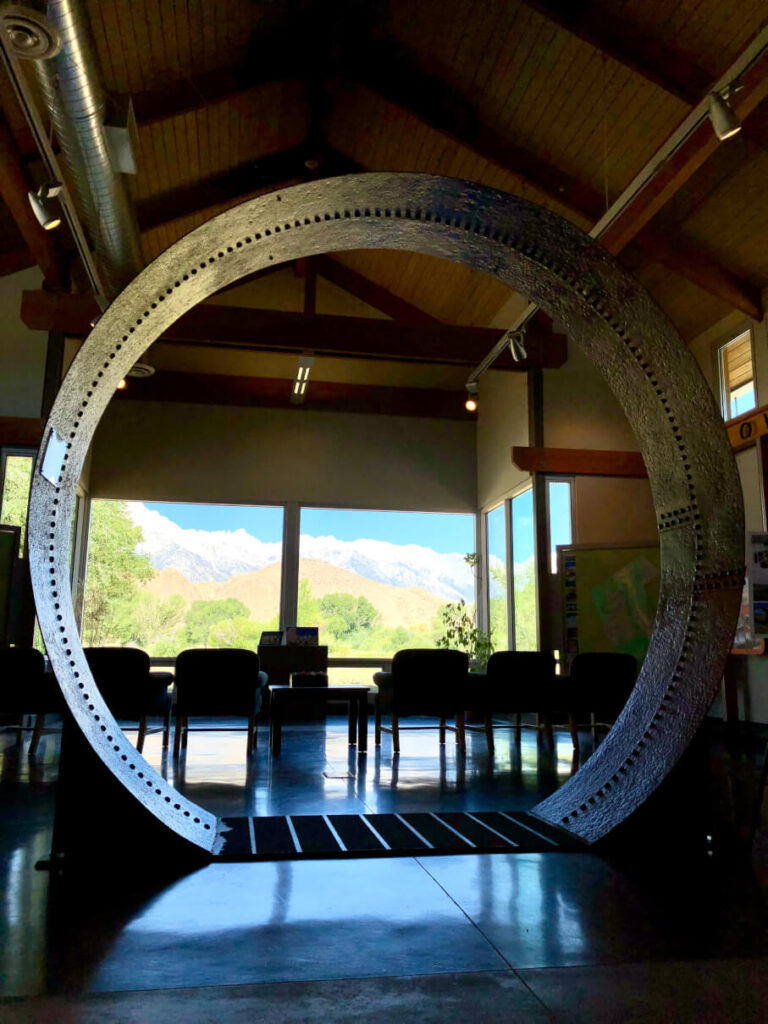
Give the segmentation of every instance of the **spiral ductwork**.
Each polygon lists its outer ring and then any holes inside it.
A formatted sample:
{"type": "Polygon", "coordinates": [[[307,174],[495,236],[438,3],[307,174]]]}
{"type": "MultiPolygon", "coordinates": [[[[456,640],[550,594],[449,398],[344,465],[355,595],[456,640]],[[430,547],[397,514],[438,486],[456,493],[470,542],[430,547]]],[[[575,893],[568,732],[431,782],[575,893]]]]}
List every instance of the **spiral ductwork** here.
{"type": "Polygon", "coordinates": [[[123,178],[112,168],[104,130],[105,97],[90,47],[88,24],[79,0],[48,0],[47,17],[61,34],[62,49],[53,59],[36,62],[38,77],[70,175],[80,215],[90,234],[109,297],[113,297],[141,271],[143,265],[139,235],[134,213],[123,178]]]}

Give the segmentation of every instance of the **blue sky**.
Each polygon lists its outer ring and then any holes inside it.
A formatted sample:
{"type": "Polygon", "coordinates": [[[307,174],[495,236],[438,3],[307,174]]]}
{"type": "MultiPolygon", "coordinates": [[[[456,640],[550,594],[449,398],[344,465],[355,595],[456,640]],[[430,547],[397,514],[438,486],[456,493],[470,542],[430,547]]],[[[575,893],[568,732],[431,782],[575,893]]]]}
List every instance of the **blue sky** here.
{"type": "MultiPolygon", "coordinates": [[[[468,515],[304,508],[302,512],[301,532],[313,536],[331,536],[348,541],[362,538],[386,541],[397,544],[417,544],[441,553],[469,553],[475,548],[473,519],[468,515]]],[[[238,506],[145,502],[146,507],[155,510],[181,527],[208,531],[221,530],[233,531],[241,528],[264,542],[279,542],[282,538],[282,509],[278,507],[256,506],[238,506]]],[[[515,563],[524,562],[533,555],[534,536],[532,490],[528,489],[513,500],[513,538],[515,563]]],[[[549,482],[549,504],[552,545],[570,543],[570,496],[567,483],[549,482]]],[[[503,506],[489,516],[489,549],[492,554],[505,561],[503,506]]]]}
{"type": "MultiPolygon", "coordinates": [[[[462,554],[473,551],[475,546],[473,519],[470,515],[409,513],[304,508],[301,519],[301,532],[314,536],[331,536],[348,541],[362,538],[386,541],[397,544],[416,544],[443,553],[457,552],[462,554]]],[[[146,507],[156,511],[181,527],[208,531],[245,529],[250,534],[265,542],[281,541],[282,537],[282,508],[144,502],[146,507]]]]}

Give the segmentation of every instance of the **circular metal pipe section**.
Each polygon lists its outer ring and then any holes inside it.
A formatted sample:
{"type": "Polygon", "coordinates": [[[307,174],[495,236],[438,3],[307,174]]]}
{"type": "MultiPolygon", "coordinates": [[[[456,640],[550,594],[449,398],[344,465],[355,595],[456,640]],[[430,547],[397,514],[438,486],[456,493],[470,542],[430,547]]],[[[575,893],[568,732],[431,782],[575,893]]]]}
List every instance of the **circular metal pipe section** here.
{"type": "Polygon", "coordinates": [[[262,268],[298,258],[347,249],[402,249],[443,257],[491,275],[538,303],[584,349],[608,382],[634,428],[649,473],[660,534],[662,579],[654,632],[637,684],[614,729],[578,773],[535,809],[536,814],[591,842],[601,838],[642,804],[666,776],[691,739],[719,685],[734,630],[743,579],[743,506],[734,459],[712,394],[670,322],[642,288],[600,245],[558,216],[513,196],[467,182],[425,175],[363,174],[312,182],[260,197],[219,215],[173,245],[134,280],[103,315],[72,364],[53,406],[35,469],[30,506],[30,560],[39,621],[53,667],[73,715],[97,754],[124,786],[169,828],[203,849],[216,852],[217,818],[179,795],[138,754],[122,734],[94,684],[79,641],[68,578],[68,540],[77,484],[90,441],[118,382],[173,322],[207,296],[262,268]]]}

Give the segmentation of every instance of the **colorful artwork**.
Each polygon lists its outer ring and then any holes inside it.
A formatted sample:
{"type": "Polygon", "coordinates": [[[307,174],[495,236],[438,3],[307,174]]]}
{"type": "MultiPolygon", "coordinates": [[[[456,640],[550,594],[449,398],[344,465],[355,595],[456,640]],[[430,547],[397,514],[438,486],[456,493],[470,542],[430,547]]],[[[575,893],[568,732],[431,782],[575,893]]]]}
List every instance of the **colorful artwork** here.
{"type": "Polygon", "coordinates": [[[599,548],[571,546],[559,549],[566,654],[571,655],[581,652],[611,651],[632,654],[641,664],[646,654],[655,616],[660,584],[660,552],[657,546],[613,547],[599,548]]]}

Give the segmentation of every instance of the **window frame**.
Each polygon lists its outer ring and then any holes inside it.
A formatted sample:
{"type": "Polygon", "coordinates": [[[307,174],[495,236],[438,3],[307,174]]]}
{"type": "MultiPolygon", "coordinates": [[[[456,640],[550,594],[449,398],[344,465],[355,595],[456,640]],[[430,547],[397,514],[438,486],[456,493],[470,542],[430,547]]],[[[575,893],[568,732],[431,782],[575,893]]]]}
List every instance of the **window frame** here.
{"type": "Polygon", "coordinates": [[[730,394],[728,390],[725,369],[724,353],[727,348],[745,335],[749,335],[749,345],[752,370],[752,380],[754,392],[754,403],[753,410],[759,408],[760,403],[759,399],[755,355],[755,345],[754,332],[750,323],[744,323],[734,331],[729,331],[727,340],[721,340],[715,344],[713,351],[715,378],[717,382],[717,395],[722,416],[726,424],[746,413],[739,413],[734,416],[730,416],[730,394]]]}

